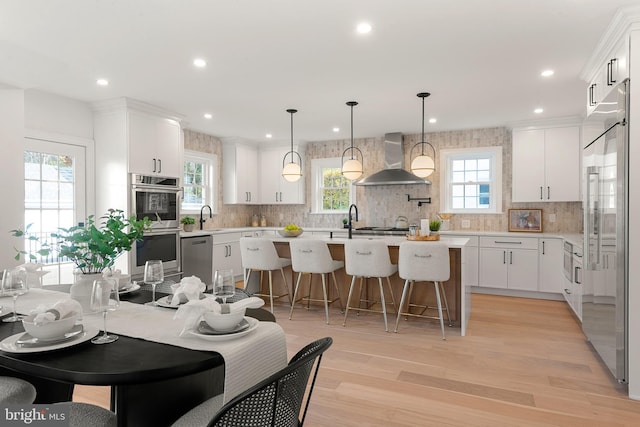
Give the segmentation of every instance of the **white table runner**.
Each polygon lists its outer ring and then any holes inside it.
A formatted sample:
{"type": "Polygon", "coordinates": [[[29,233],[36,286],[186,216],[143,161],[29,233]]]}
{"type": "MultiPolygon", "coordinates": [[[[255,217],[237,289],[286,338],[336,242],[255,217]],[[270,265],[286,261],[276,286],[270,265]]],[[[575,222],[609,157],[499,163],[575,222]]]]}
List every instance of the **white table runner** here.
{"type": "MultiPolygon", "coordinates": [[[[287,365],[286,337],[282,328],[274,322],[260,322],[256,330],[236,339],[220,342],[206,341],[190,334],[179,336],[183,326],[182,321],[172,320],[176,310],[131,303],[123,301],[118,309],[107,314],[107,328],[109,332],[160,343],[173,345],[195,350],[214,351],[222,355],[225,361],[224,404],[241,392],[283,368],[287,365]]],[[[68,293],[40,289],[34,289],[18,298],[17,311],[24,315],[41,304],[50,305],[61,299],[70,298],[68,293]]],[[[102,313],[83,316],[83,324],[102,330],[103,326],[102,313]]],[[[3,313],[11,309],[11,299],[2,297],[3,313]]]]}

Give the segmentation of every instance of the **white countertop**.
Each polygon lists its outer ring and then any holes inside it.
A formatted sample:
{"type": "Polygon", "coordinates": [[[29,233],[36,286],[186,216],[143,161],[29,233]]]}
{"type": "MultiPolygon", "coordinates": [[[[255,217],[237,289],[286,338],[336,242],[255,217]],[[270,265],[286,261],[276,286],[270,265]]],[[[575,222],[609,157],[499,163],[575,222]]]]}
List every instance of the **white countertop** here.
{"type": "MultiPolygon", "coordinates": [[[[388,246],[398,246],[403,242],[407,241],[407,238],[403,236],[361,236],[353,236],[353,239],[383,240],[388,246]]],[[[449,237],[441,236],[440,242],[445,244],[450,248],[463,248],[468,242],[469,238],[459,237],[449,237]]],[[[330,244],[343,244],[349,239],[345,237],[334,237],[334,238],[314,236],[312,235],[306,236],[303,234],[295,239],[310,239],[310,238],[322,240],[330,244]]],[[[277,236],[266,236],[275,242],[288,242],[292,240],[292,238],[288,238],[277,236]]],[[[423,244],[430,244],[429,240],[423,244]]]]}

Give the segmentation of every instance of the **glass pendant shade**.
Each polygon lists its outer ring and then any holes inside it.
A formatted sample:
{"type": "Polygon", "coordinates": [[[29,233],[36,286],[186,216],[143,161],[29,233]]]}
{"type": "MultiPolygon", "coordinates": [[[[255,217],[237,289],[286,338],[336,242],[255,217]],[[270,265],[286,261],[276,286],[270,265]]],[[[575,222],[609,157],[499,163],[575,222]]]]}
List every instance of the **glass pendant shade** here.
{"type": "Polygon", "coordinates": [[[435,164],[433,159],[429,156],[424,154],[416,157],[412,160],[411,165],[411,172],[415,175],[421,178],[425,178],[429,176],[434,172],[435,168],[435,164]]]}
{"type": "Polygon", "coordinates": [[[290,114],[291,118],[291,150],[285,154],[283,160],[283,164],[282,175],[285,180],[289,182],[295,182],[299,180],[302,176],[302,170],[301,166],[302,160],[300,154],[293,149],[293,114],[298,111],[294,109],[287,109],[286,111],[290,114]],[[298,158],[298,162],[296,164],[294,154],[298,158]],[[285,164],[288,157],[290,162],[285,164]]]}
{"type": "Polygon", "coordinates": [[[294,162],[290,162],[284,166],[282,173],[284,179],[289,182],[296,182],[302,177],[302,173],[300,165],[294,162]]]}
{"type": "Polygon", "coordinates": [[[350,159],[345,162],[342,167],[342,173],[344,177],[352,181],[358,179],[363,173],[363,166],[359,160],[354,158],[355,159],[350,159]]]}

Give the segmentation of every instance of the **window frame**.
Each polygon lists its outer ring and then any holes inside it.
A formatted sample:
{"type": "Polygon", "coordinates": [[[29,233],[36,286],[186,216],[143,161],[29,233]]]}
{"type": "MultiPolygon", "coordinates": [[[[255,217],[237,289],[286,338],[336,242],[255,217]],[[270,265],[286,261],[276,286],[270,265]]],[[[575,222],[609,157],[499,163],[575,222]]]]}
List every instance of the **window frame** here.
{"type": "Polygon", "coordinates": [[[183,190],[188,186],[185,181],[184,170],[185,163],[188,161],[202,163],[203,165],[203,181],[207,184],[202,186],[207,190],[205,193],[204,204],[197,208],[186,208],[184,204],[184,192],[182,199],[180,209],[181,215],[188,215],[199,214],[202,206],[207,205],[211,207],[213,214],[217,214],[217,186],[216,173],[218,169],[218,157],[216,154],[190,150],[184,150],[182,166],[182,176],[181,178],[183,190]]]}
{"type": "Polygon", "coordinates": [[[440,182],[440,190],[443,212],[457,214],[498,214],[503,213],[502,204],[502,147],[496,146],[491,146],[487,147],[479,147],[455,149],[444,149],[440,151],[440,169],[442,172],[440,182]],[[488,156],[490,160],[490,187],[494,189],[490,193],[490,203],[488,209],[470,208],[454,209],[452,197],[452,162],[455,160],[477,159],[481,157],[485,158],[488,156]]]}
{"type": "MultiPolygon", "coordinates": [[[[322,187],[321,185],[323,181],[322,170],[326,168],[341,168],[342,166],[340,157],[333,157],[329,158],[317,158],[311,160],[311,196],[312,202],[311,213],[314,214],[339,215],[343,216],[348,214],[348,207],[343,210],[326,210],[322,209],[322,187]]],[[[356,196],[355,186],[351,182],[349,186],[349,205],[354,204],[356,196]]]]}

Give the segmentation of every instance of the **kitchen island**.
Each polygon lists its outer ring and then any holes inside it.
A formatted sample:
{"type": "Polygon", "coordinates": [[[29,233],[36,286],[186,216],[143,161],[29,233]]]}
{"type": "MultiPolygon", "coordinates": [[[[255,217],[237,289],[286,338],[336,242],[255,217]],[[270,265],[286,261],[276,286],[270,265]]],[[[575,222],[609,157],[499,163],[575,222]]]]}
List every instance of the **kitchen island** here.
{"type": "MultiPolygon", "coordinates": [[[[465,336],[471,310],[470,287],[466,285],[464,274],[465,256],[465,249],[468,239],[459,237],[441,237],[440,242],[446,244],[449,248],[451,272],[450,279],[444,284],[453,324],[460,327],[460,335],[465,336]]],[[[354,239],[384,240],[388,247],[392,263],[397,264],[400,243],[406,241],[406,237],[392,236],[354,236],[354,239]]],[[[308,239],[313,238],[325,241],[328,245],[333,258],[337,260],[344,260],[344,244],[348,239],[340,237],[336,238],[303,235],[296,239],[308,239]]],[[[432,307],[436,305],[432,286],[423,286],[419,285],[414,287],[413,302],[420,304],[427,304],[432,307]]],[[[340,291],[340,296],[344,306],[352,278],[342,269],[335,273],[340,291]]],[[[289,243],[291,239],[277,236],[265,236],[273,241],[280,256],[290,258],[289,243]]],[[[397,303],[399,303],[404,281],[396,274],[391,277],[392,289],[397,303]]],[[[321,287],[317,286],[312,289],[312,297],[321,298],[321,287]]],[[[300,295],[304,295],[308,292],[307,281],[301,283],[300,295]]],[[[370,286],[371,297],[377,296],[377,286],[370,286]]],[[[298,276],[293,274],[289,283],[289,290],[293,296],[291,287],[295,282],[294,277],[298,276]]],[[[277,279],[278,275],[274,275],[274,287],[277,279]]],[[[425,246],[433,242],[424,241],[425,246]]]]}

